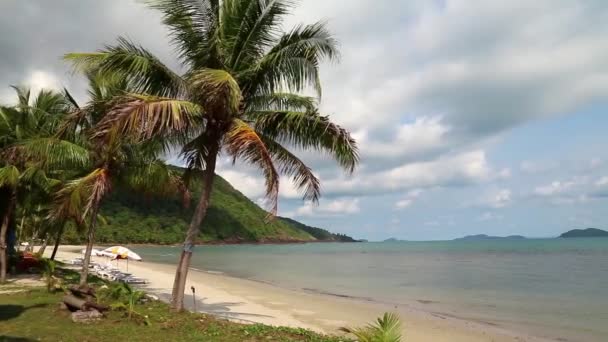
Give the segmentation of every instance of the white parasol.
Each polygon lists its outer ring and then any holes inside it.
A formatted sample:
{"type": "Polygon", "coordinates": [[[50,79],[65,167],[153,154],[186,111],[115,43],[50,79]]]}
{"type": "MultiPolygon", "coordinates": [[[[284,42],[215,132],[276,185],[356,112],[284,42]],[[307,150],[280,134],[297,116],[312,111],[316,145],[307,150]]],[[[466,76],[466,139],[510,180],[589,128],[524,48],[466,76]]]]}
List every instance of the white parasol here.
{"type": "Polygon", "coordinates": [[[115,246],[107,248],[106,249],[102,251],[103,255],[107,255],[110,254],[114,257],[118,259],[130,259],[138,261],[141,261],[142,259],[138,254],[125,247],[121,246],[115,246]]]}

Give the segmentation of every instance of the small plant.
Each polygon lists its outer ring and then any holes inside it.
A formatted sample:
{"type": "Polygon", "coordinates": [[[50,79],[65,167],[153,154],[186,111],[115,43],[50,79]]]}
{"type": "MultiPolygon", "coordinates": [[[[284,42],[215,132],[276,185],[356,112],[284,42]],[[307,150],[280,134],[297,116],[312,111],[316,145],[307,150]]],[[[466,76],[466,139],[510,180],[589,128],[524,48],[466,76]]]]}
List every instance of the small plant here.
{"type": "Polygon", "coordinates": [[[109,306],[114,310],[125,310],[129,319],[135,316],[142,318],[145,324],[150,324],[146,316],[142,315],[135,311],[135,305],[143,299],[145,295],[145,292],[135,289],[127,283],[120,282],[112,284],[108,287],[101,290],[99,294],[101,298],[115,301],[109,306]]]}
{"type": "Polygon", "coordinates": [[[399,317],[393,313],[385,313],[382,318],[378,318],[376,322],[360,328],[349,328],[345,327],[340,329],[342,331],[355,335],[355,336],[359,342],[401,342],[401,323],[399,317]]]}
{"type": "Polygon", "coordinates": [[[53,292],[61,287],[61,280],[55,276],[56,268],[56,262],[52,260],[48,259],[40,259],[41,265],[42,263],[43,270],[42,274],[45,281],[48,292],[53,292]]]}

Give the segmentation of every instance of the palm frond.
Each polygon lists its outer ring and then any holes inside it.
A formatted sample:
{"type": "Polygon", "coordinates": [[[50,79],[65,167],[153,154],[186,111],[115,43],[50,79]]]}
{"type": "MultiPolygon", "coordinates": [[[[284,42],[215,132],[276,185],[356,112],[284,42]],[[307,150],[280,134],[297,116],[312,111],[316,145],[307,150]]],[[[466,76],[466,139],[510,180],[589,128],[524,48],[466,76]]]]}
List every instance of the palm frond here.
{"type": "Polygon", "coordinates": [[[241,65],[247,67],[260,58],[272,45],[280,35],[281,29],[282,18],[287,15],[294,6],[296,2],[292,0],[270,0],[248,1],[229,1],[227,3],[233,2],[232,6],[226,6],[227,11],[223,13],[224,26],[231,29],[225,36],[230,45],[227,48],[230,54],[229,61],[229,65],[232,70],[241,70],[241,65]],[[234,22],[234,25],[227,24],[226,21],[234,22]]]}
{"type": "Polygon", "coordinates": [[[321,188],[320,181],[306,164],[284,147],[271,139],[269,139],[260,134],[258,134],[262,139],[265,145],[272,156],[274,163],[278,166],[279,172],[290,177],[298,190],[302,191],[303,195],[303,200],[307,200],[317,204],[321,195],[321,188]]]}
{"type": "Polygon", "coordinates": [[[134,94],[131,94],[117,99],[113,107],[94,128],[93,138],[102,139],[114,134],[126,135],[139,139],[149,139],[156,136],[165,136],[177,132],[183,132],[194,126],[195,120],[202,118],[203,110],[199,105],[185,100],[134,94]]]}
{"type": "Polygon", "coordinates": [[[12,85],[11,88],[13,88],[17,94],[18,98],[18,107],[22,108],[26,108],[29,107],[30,103],[30,97],[31,93],[30,89],[25,87],[12,85]]]}
{"type": "Polygon", "coordinates": [[[361,328],[341,328],[340,330],[354,335],[359,342],[401,342],[401,323],[398,315],[391,313],[386,313],[374,323],[361,328]]]}
{"type": "Polygon", "coordinates": [[[14,188],[18,186],[21,173],[17,167],[13,165],[6,165],[0,169],[0,187],[7,187],[14,188]]]}
{"type": "Polygon", "coordinates": [[[189,191],[178,174],[172,170],[167,164],[159,160],[154,160],[153,162],[135,167],[133,166],[127,169],[120,177],[119,182],[128,188],[140,193],[157,196],[179,196],[183,199],[184,206],[188,206],[191,195],[189,191]]]}
{"type": "Polygon", "coordinates": [[[312,97],[289,93],[274,93],[270,94],[263,94],[254,96],[249,98],[246,104],[248,111],[272,110],[281,111],[290,111],[311,112],[317,109],[317,101],[312,97]]]}
{"type": "Polygon", "coordinates": [[[84,168],[91,164],[90,154],[88,149],[72,142],[52,137],[37,138],[24,140],[8,149],[6,155],[8,159],[20,162],[33,161],[42,165],[48,169],[75,168],[84,168]]]}
{"type": "Polygon", "coordinates": [[[254,65],[250,66],[247,70],[239,74],[239,81],[243,86],[243,91],[247,97],[256,95],[260,93],[268,94],[281,91],[286,88],[291,91],[300,92],[311,86],[316,91],[319,98],[322,93],[319,75],[319,65],[324,59],[333,60],[339,57],[337,42],[327,29],[324,23],[319,22],[311,25],[298,26],[281,37],[276,45],[271,48],[269,52],[254,65]]]}
{"type": "Polygon", "coordinates": [[[187,169],[190,170],[204,170],[206,167],[205,161],[210,151],[209,147],[213,144],[218,144],[218,141],[212,141],[214,138],[207,132],[203,132],[183,145],[182,149],[180,153],[180,157],[186,161],[187,169]]]}
{"type": "Polygon", "coordinates": [[[119,37],[116,45],[109,45],[95,53],[70,53],[65,55],[64,59],[71,61],[75,69],[86,73],[97,72],[103,74],[108,73],[125,77],[129,84],[131,89],[138,92],[153,94],[159,96],[178,96],[185,92],[185,85],[181,77],[172,71],[150,52],[144,48],[135,44],[123,37],[119,37]]]}
{"type": "Polygon", "coordinates": [[[56,195],[53,207],[49,215],[50,219],[57,221],[73,218],[79,223],[84,222],[86,217],[94,205],[99,204],[102,198],[111,191],[111,184],[107,170],[101,168],[97,168],[85,176],[68,182],[56,195]]]}
{"type": "Polygon", "coordinates": [[[219,0],[145,0],[149,7],[160,11],[163,15],[162,22],[169,27],[174,46],[178,49],[179,56],[185,63],[190,64],[192,68],[209,67],[218,68],[222,66],[221,62],[219,44],[220,44],[218,28],[219,22],[219,0]]]}
{"type": "Polygon", "coordinates": [[[347,130],[331,122],[327,116],[322,116],[315,112],[295,112],[267,111],[262,112],[249,113],[249,117],[254,123],[256,130],[273,139],[277,139],[291,145],[303,148],[311,148],[325,151],[331,154],[338,163],[349,172],[353,172],[358,163],[359,159],[358,149],[355,141],[347,130]]]}
{"type": "Polygon", "coordinates": [[[272,157],[266,146],[254,129],[239,119],[235,119],[231,128],[226,135],[224,143],[227,153],[235,159],[241,159],[248,163],[255,165],[261,168],[265,177],[266,189],[266,196],[269,202],[270,210],[270,215],[276,215],[278,207],[279,179],[279,175],[273,162],[272,157]]]}
{"type": "Polygon", "coordinates": [[[36,166],[30,166],[23,171],[21,176],[21,180],[28,183],[35,185],[47,193],[51,193],[55,188],[61,185],[61,181],[56,179],[48,178],[44,170],[36,166]]]}

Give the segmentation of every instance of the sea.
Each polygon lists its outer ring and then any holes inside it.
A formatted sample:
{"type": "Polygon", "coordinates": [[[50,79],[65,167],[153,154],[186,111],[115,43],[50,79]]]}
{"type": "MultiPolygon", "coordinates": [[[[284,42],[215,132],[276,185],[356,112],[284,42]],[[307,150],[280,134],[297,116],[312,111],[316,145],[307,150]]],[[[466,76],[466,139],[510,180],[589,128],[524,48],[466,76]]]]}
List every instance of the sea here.
{"type": "MultiPolygon", "coordinates": [[[[582,238],[578,239],[542,239],[410,242],[322,243],[275,245],[230,245],[197,247],[192,259],[192,267],[199,270],[269,283],[281,287],[416,308],[468,320],[476,321],[564,341],[608,341],[608,238],[582,238]]],[[[180,247],[138,247],[134,249],[147,261],[173,264],[177,262],[180,247]]]]}

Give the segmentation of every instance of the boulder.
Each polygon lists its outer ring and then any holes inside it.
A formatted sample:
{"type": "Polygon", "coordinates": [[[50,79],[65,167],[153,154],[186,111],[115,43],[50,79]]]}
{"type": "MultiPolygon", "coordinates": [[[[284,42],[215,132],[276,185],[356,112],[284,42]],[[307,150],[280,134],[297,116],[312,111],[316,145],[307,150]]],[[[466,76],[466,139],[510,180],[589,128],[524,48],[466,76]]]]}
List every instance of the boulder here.
{"type": "Polygon", "coordinates": [[[100,320],[103,316],[100,312],[96,310],[84,311],[79,310],[77,311],[76,311],[71,314],[71,318],[74,323],[89,323],[100,320]]]}

